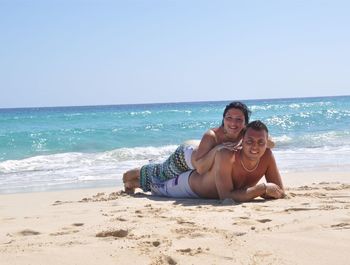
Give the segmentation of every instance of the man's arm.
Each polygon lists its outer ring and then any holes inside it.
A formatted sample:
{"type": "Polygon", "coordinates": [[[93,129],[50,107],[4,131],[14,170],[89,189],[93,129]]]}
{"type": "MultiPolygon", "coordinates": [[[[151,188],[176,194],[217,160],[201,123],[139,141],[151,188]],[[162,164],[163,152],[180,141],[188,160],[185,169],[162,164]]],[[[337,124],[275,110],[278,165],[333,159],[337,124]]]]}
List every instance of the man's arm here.
{"type": "Polygon", "coordinates": [[[269,183],[273,183],[277,185],[282,189],[283,189],[283,186],[282,179],[279,172],[274,156],[271,150],[269,149],[266,150],[266,154],[268,157],[268,165],[267,170],[265,174],[266,181],[269,183]]]}
{"type": "Polygon", "coordinates": [[[266,196],[262,196],[265,198],[280,198],[284,197],[285,194],[281,176],[280,175],[274,156],[271,150],[267,148],[265,156],[266,155],[267,155],[268,161],[268,165],[267,170],[265,174],[265,178],[267,183],[267,189],[266,196]],[[276,185],[271,185],[274,184],[276,185]]]}
{"type": "Polygon", "coordinates": [[[262,183],[246,189],[234,190],[233,176],[232,175],[234,171],[233,166],[235,159],[235,153],[226,149],[222,149],[216,153],[215,162],[214,166],[215,182],[219,197],[221,200],[229,198],[235,201],[240,202],[249,201],[257,197],[265,195],[266,191],[266,185],[262,183]]]}

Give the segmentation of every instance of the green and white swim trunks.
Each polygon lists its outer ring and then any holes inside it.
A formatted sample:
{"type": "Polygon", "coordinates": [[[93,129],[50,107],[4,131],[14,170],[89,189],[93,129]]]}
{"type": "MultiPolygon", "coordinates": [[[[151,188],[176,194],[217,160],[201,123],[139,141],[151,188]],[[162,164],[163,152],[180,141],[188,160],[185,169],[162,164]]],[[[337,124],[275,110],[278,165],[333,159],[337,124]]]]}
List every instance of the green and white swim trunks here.
{"type": "Polygon", "coordinates": [[[150,183],[158,183],[163,182],[170,179],[175,178],[186,171],[193,170],[194,168],[191,162],[191,158],[194,148],[193,146],[189,145],[180,145],[170,156],[165,162],[161,163],[153,164],[149,164],[142,167],[140,173],[140,187],[146,192],[151,190],[150,183]]]}

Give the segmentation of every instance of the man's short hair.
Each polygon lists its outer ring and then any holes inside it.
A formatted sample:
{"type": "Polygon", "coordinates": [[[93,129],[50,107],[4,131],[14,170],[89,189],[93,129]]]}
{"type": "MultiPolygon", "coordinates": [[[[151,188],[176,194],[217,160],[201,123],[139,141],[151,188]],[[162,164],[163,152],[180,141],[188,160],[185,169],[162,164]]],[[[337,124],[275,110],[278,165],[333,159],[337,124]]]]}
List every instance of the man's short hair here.
{"type": "Polygon", "coordinates": [[[266,125],[261,121],[260,120],[257,120],[253,121],[247,124],[243,135],[245,135],[245,134],[249,128],[250,128],[257,131],[266,131],[267,135],[268,133],[268,129],[266,125]]]}
{"type": "MultiPolygon", "coordinates": [[[[236,109],[240,110],[244,114],[245,120],[245,124],[248,124],[251,112],[245,104],[239,101],[236,101],[232,102],[227,105],[226,106],[223,113],[223,118],[225,118],[226,113],[231,109],[236,109]]],[[[222,126],[224,123],[224,121],[222,121],[222,126]]]]}

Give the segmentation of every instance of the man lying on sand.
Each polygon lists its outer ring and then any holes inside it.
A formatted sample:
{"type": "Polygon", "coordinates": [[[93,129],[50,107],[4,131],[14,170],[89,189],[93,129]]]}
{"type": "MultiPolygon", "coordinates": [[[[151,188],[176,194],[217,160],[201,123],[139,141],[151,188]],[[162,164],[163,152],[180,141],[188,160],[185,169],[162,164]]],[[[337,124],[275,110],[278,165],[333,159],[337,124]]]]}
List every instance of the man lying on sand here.
{"type": "MultiPolygon", "coordinates": [[[[181,145],[162,163],[150,163],[138,168],[129,170],[123,174],[124,189],[128,193],[134,193],[134,188],[139,182],[147,179],[151,176],[155,177],[162,182],[176,177],[182,173],[196,169],[196,171],[202,174],[209,170],[213,165],[216,152],[223,147],[234,150],[239,146],[242,138],[242,133],[245,127],[249,122],[251,112],[245,104],[238,101],[234,101],[227,105],[224,110],[222,122],[220,126],[208,130],[203,136],[199,144],[189,143],[187,142],[181,145]]],[[[145,192],[151,188],[145,182],[140,184],[145,192]]]]}
{"type": "MultiPolygon", "coordinates": [[[[153,195],[170,197],[191,198],[228,199],[232,199],[238,202],[249,201],[257,197],[278,199],[284,197],[283,185],[272,151],[267,148],[268,134],[268,130],[265,124],[260,121],[253,121],[247,125],[243,135],[242,150],[234,151],[224,148],[219,150],[216,154],[214,163],[210,170],[204,174],[200,174],[196,171],[187,171],[172,179],[160,182],[159,178],[150,176],[145,180],[140,180],[140,183],[146,183],[153,195]],[[267,183],[257,184],[264,175],[267,183]]],[[[141,187],[144,191],[146,187],[141,187]]]]}

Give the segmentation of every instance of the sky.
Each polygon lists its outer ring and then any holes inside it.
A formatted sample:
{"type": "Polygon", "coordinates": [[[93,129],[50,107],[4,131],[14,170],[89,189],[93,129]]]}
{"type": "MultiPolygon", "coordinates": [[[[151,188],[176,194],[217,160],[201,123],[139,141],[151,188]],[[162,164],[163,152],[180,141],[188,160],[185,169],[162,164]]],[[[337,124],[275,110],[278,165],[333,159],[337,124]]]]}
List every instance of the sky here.
{"type": "Polygon", "coordinates": [[[350,95],[350,1],[322,0],[259,1],[155,0],[94,1],[60,0],[41,1],[29,0],[0,0],[0,108],[124,104],[254,99],[350,95]]]}

